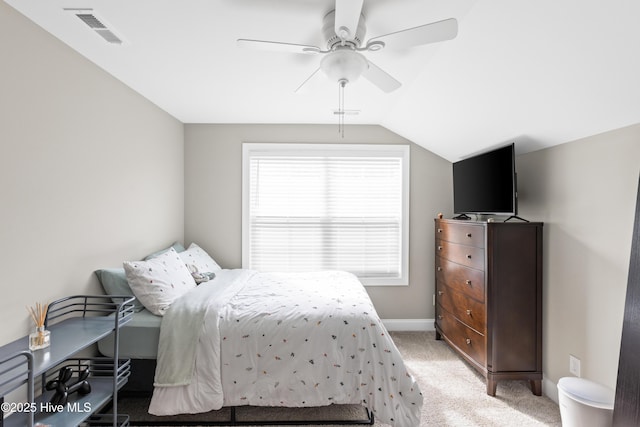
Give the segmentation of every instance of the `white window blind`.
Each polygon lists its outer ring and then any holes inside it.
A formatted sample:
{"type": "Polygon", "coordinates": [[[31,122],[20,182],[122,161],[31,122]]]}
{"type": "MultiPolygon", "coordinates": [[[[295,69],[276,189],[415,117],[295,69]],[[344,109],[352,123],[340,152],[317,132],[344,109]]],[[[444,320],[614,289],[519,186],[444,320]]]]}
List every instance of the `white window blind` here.
{"type": "Polygon", "coordinates": [[[407,284],[408,211],[408,146],[376,145],[257,144],[244,144],[243,247],[243,267],[264,271],[300,272],[331,269],[348,271],[355,274],[366,284],[381,284],[388,285],[407,284]]]}

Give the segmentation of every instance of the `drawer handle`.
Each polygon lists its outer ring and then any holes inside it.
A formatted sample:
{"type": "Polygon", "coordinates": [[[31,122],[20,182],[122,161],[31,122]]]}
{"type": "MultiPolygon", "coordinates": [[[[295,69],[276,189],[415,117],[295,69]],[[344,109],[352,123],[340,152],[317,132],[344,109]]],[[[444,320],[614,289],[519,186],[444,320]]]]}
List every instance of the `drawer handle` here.
{"type": "Polygon", "coordinates": [[[468,338],[465,340],[467,345],[471,345],[471,339],[468,338]]]}
{"type": "Polygon", "coordinates": [[[472,281],[470,280],[465,280],[465,284],[470,285],[472,284],[472,281]]]}
{"type": "Polygon", "coordinates": [[[438,266],[437,269],[437,271],[440,271],[438,272],[442,271],[442,267],[438,266]]]}
{"type": "Polygon", "coordinates": [[[443,248],[442,246],[438,246],[437,248],[440,252],[443,248]]]}
{"type": "Polygon", "coordinates": [[[466,313],[467,315],[471,316],[472,312],[472,310],[468,309],[467,308],[466,313]]]}
{"type": "Polygon", "coordinates": [[[443,231],[443,229],[439,228],[437,230],[438,233],[442,233],[443,231]]]}
{"type": "Polygon", "coordinates": [[[469,239],[470,237],[471,239],[472,235],[471,233],[467,233],[466,235],[469,239]]]}
{"type": "Polygon", "coordinates": [[[470,254],[468,254],[466,255],[467,259],[471,259],[472,257],[472,255],[470,254]]]}
{"type": "Polygon", "coordinates": [[[444,292],[442,291],[438,291],[438,295],[440,296],[444,294],[444,292]]]}

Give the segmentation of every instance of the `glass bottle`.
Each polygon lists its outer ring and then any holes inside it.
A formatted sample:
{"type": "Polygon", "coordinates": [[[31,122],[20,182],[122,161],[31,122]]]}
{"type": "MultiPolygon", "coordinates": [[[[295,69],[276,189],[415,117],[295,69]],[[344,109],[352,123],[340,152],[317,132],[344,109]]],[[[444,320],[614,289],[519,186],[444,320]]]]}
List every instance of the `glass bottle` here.
{"type": "Polygon", "coordinates": [[[44,326],[37,326],[35,331],[29,335],[29,349],[33,351],[33,350],[37,350],[49,347],[50,343],[50,331],[46,330],[44,326]]]}

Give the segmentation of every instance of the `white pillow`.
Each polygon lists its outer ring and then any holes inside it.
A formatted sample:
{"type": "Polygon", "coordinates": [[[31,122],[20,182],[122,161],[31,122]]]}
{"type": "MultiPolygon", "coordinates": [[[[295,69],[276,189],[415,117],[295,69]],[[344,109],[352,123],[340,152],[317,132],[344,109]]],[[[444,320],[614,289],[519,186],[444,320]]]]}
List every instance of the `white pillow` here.
{"type": "Polygon", "coordinates": [[[197,273],[211,273],[222,269],[206,252],[196,244],[192,243],[187,250],[179,253],[179,256],[187,267],[189,271],[197,273]]]}
{"type": "Polygon", "coordinates": [[[138,261],[124,262],[123,265],[128,282],[134,294],[143,305],[154,314],[163,316],[174,300],[197,286],[190,273],[175,249],[171,248],[166,252],[146,261],[138,261]]]}

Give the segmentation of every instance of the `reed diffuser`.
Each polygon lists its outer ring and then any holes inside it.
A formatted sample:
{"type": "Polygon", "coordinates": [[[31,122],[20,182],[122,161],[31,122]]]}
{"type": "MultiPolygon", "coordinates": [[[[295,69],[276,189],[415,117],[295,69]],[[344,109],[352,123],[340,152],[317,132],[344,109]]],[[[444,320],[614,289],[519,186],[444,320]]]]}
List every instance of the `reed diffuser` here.
{"type": "Polygon", "coordinates": [[[35,331],[29,335],[29,348],[31,351],[45,348],[50,345],[50,331],[45,329],[45,321],[48,308],[48,304],[36,303],[36,307],[27,307],[27,311],[30,313],[31,317],[35,324],[35,331]]]}

